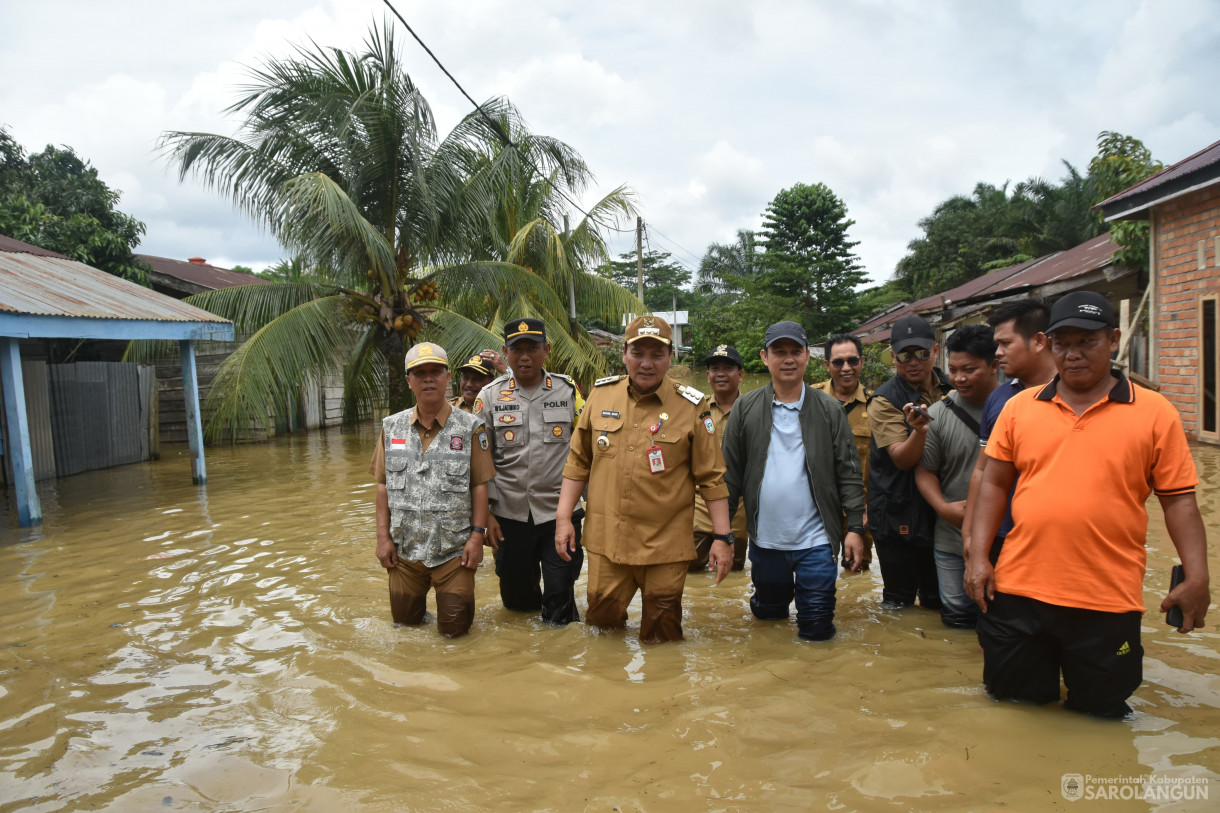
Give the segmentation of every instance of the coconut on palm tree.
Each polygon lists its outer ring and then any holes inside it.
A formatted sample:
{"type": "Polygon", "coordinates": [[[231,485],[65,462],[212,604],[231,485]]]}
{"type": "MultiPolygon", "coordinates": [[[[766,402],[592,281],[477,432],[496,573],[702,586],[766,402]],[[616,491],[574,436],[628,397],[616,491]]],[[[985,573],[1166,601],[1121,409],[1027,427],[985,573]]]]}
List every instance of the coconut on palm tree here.
{"type": "MultiPolygon", "coordinates": [[[[495,218],[520,184],[532,185],[550,218],[563,208],[562,194],[580,192],[592,178],[586,165],[570,147],[554,139],[528,134],[517,110],[504,99],[493,99],[440,138],[427,102],[399,64],[391,29],[374,27],[361,54],[316,46],[252,71],[252,82],[229,111],[244,115],[237,137],[191,132],[165,133],[161,146],[181,176],[195,175],[269,229],[290,252],[313,268],[309,278],[219,290],[189,297],[189,301],[233,320],[240,334],[249,336],[220,369],[208,398],[209,438],[233,437],[251,425],[266,425],[269,406],[285,411],[305,384],[341,366],[344,380],[344,422],[351,424],[382,408],[402,409],[410,400],[401,371],[406,350],[418,337],[441,341],[456,358],[499,343],[502,319],[529,314],[545,320],[557,351],[552,358],[558,368],[585,378],[600,371],[602,362],[581,330],[573,331],[553,267],[520,265],[495,218]],[[516,146],[504,145],[504,133],[515,133],[516,146]]],[[[638,306],[630,292],[583,276],[586,249],[595,255],[598,241],[587,237],[576,249],[563,252],[564,270],[592,315],[614,318],[638,306]]],[[[601,219],[632,212],[628,193],[620,188],[616,201],[597,210],[601,219]]],[[[594,219],[590,231],[611,221],[594,219]]]]}

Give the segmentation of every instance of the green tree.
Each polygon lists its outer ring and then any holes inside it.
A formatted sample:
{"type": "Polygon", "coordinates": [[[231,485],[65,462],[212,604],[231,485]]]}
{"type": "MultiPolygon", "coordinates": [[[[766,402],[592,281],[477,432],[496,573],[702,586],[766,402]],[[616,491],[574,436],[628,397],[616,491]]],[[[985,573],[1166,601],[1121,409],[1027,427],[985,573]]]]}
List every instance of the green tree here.
{"type": "MultiPolygon", "coordinates": [[[[517,111],[503,98],[484,103],[488,117],[473,112],[442,138],[438,136],[428,103],[400,65],[390,26],[373,27],[361,53],[314,47],[252,71],[252,82],[230,112],[244,114],[238,137],[191,132],[165,133],[161,145],[182,179],[193,173],[267,228],[313,271],[268,284],[235,287],[190,297],[189,301],[234,320],[239,333],[251,335],[220,369],[209,398],[209,437],[235,437],[249,425],[266,425],[268,404],[285,412],[302,386],[343,363],[345,423],[357,422],[387,403],[395,411],[410,403],[401,371],[406,350],[417,337],[440,341],[456,358],[501,342],[503,302],[523,303],[547,322],[556,369],[586,377],[603,369],[602,358],[570,335],[565,303],[542,275],[500,258],[508,253],[491,225],[492,213],[529,166],[546,178],[582,177],[588,171],[566,144],[541,137],[522,138],[518,150],[500,148],[505,131],[526,133],[517,111]]],[[[599,303],[609,312],[623,299],[607,293],[599,303]]]]}
{"type": "Polygon", "coordinates": [[[99,179],[97,170],[68,147],[59,148],[49,145],[41,152],[28,156],[4,128],[0,128],[0,233],[62,254],[112,274],[147,286],[147,265],[133,254],[146,230],[143,223],[115,209],[122,195],[99,179]]]}
{"type": "Polygon", "coordinates": [[[726,298],[734,302],[741,297],[747,284],[755,280],[764,270],[762,246],[757,242],[754,230],[739,229],[734,242],[727,244],[710,244],[700,264],[698,275],[697,290],[717,298],[726,298]]]}
{"type": "Polygon", "coordinates": [[[757,276],[757,286],[790,304],[791,317],[803,324],[811,338],[830,334],[849,326],[857,316],[855,288],[868,279],[853,249],[858,243],[848,238],[848,230],[855,222],[847,217],[847,207],[830,188],[821,183],[809,185],[799,183],[778,193],[766,209],[760,240],[765,247],[763,272],[757,276]]]}
{"type": "MultiPolygon", "coordinates": [[[[697,294],[689,289],[691,274],[688,269],[670,260],[670,253],[651,251],[644,252],[642,265],[644,290],[644,303],[648,311],[668,311],[673,309],[675,300],[678,309],[689,308],[698,302],[697,294]]],[[[624,288],[635,292],[638,285],[637,254],[630,252],[619,255],[619,259],[603,266],[602,273],[624,288]]]]}
{"type": "MultiPolygon", "coordinates": [[[[1089,173],[1093,188],[1093,204],[1099,203],[1131,187],[1163,169],[1163,164],[1153,158],[1146,146],[1138,139],[1111,131],[1101,131],[1097,141],[1097,153],[1090,162],[1089,173]]],[[[1145,221],[1119,221],[1110,225],[1113,239],[1121,248],[1115,253],[1117,261],[1146,272],[1149,268],[1148,240],[1149,224],[1145,221]]],[[[1094,215],[1100,225],[1101,212],[1097,211],[1094,215]]]]}

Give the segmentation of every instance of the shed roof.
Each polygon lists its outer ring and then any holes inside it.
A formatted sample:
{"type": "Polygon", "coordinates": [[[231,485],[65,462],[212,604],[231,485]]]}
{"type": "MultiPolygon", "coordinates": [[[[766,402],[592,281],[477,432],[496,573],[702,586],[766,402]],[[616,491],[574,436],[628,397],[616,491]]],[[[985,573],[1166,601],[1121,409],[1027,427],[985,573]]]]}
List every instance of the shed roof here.
{"type": "Polygon", "coordinates": [[[1148,217],[1147,210],[1158,204],[1200,188],[1220,183],[1220,140],[1211,145],[1098,204],[1093,208],[1101,208],[1107,221],[1125,219],[1142,220],[1148,217]]]}
{"type": "Polygon", "coordinates": [[[1117,247],[1113,242],[1110,234],[1106,233],[1093,238],[1071,249],[991,272],[949,290],[926,297],[912,304],[874,318],[858,327],[856,332],[866,344],[888,340],[893,323],[904,316],[913,313],[926,316],[950,306],[977,305],[993,300],[1004,300],[1051,285],[1082,277],[1112,265],[1114,252],[1117,247]]]}
{"type": "Polygon", "coordinates": [[[216,315],[63,256],[10,238],[0,238],[0,335],[15,336],[60,336],[90,338],[232,338],[233,329],[230,322],[216,315]],[[135,335],[137,324],[165,323],[164,327],[152,329],[151,334],[135,335]],[[110,327],[109,333],[101,336],[97,325],[83,326],[89,322],[106,322],[110,327]],[[79,324],[77,328],[69,328],[66,319],[79,324]],[[50,332],[38,332],[43,327],[50,332]]]}
{"type": "Polygon", "coordinates": [[[179,279],[201,290],[213,290],[241,285],[264,284],[269,281],[257,275],[214,266],[199,258],[191,260],[180,260],[144,254],[136,255],[149,264],[155,273],[179,279]]]}

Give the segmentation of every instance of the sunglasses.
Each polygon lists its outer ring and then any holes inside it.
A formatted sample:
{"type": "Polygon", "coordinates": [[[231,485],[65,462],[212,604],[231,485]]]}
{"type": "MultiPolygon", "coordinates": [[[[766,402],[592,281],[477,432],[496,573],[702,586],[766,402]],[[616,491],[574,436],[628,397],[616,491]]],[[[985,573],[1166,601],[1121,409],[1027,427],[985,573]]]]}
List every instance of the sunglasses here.
{"type": "Polygon", "coordinates": [[[918,349],[916,350],[906,350],[900,351],[894,354],[894,358],[899,364],[903,364],[907,363],[913,359],[920,361],[927,361],[931,356],[931,349],[918,349]]]}
{"type": "Polygon", "coordinates": [[[831,360],[830,363],[836,369],[842,368],[846,364],[852,367],[860,365],[861,359],[858,355],[845,358],[836,358],[831,360]]]}

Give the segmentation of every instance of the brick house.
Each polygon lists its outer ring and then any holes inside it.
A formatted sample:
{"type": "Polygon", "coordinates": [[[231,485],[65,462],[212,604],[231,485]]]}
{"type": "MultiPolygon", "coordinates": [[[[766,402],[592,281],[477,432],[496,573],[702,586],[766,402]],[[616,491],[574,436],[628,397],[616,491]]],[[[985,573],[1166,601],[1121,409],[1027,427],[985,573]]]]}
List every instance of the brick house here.
{"type": "Polygon", "coordinates": [[[1220,444],[1220,409],[1217,402],[1217,377],[1220,372],[1220,141],[1099,204],[1106,221],[1147,220],[1151,226],[1150,245],[1150,378],[1179,411],[1189,438],[1220,444]]]}

